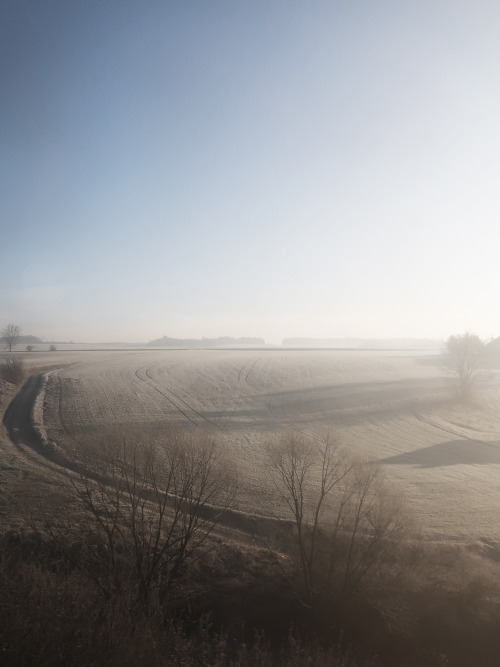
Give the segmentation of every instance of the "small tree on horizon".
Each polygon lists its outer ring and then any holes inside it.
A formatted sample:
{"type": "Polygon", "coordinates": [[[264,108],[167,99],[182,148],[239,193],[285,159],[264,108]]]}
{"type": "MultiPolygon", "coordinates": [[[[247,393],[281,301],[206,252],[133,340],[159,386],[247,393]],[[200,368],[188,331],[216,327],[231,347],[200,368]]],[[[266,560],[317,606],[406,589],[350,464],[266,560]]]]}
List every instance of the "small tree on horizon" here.
{"type": "Polygon", "coordinates": [[[458,390],[460,397],[465,398],[470,395],[474,385],[479,367],[484,355],[485,346],[482,340],[475,334],[467,332],[460,335],[453,335],[449,337],[446,343],[446,351],[448,355],[450,364],[456,374],[458,385],[458,390]]]}
{"type": "Polygon", "coordinates": [[[10,323],[0,332],[0,336],[3,340],[5,347],[6,345],[11,353],[13,347],[15,347],[17,340],[20,335],[20,326],[10,323]]]}

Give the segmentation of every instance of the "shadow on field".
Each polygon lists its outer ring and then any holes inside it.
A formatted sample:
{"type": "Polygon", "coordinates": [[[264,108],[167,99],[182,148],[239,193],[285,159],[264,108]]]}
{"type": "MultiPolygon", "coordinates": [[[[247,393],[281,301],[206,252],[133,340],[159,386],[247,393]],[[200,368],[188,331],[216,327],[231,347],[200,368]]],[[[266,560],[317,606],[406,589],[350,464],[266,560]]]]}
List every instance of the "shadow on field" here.
{"type": "Polygon", "coordinates": [[[450,398],[449,385],[444,378],[421,379],[410,378],[396,381],[348,383],[287,390],[244,397],[248,405],[219,411],[207,411],[202,414],[215,423],[224,422],[234,422],[232,426],[247,428],[255,425],[273,427],[277,423],[316,423],[326,416],[339,425],[352,425],[367,421],[382,421],[401,413],[410,412],[433,409],[449,402],[450,398]]]}
{"type": "Polygon", "coordinates": [[[381,464],[395,464],[410,465],[414,467],[426,468],[450,466],[462,464],[473,465],[483,465],[500,464],[500,443],[487,443],[480,441],[460,439],[461,440],[451,440],[410,452],[378,460],[381,464]]]}

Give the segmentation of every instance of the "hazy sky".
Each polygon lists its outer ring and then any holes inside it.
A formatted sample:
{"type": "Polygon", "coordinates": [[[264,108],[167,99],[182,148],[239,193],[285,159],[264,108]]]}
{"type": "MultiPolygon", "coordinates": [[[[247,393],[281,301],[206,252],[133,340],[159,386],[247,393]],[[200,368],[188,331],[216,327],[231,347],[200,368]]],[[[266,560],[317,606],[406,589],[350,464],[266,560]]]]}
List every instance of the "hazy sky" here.
{"type": "Polygon", "coordinates": [[[263,1],[2,0],[0,8],[0,326],[14,321],[27,333],[50,339],[84,341],[146,341],[162,336],[263,336],[269,343],[293,336],[342,337],[443,337],[470,329],[485,337],[500,335],[500,4],[497,0],[263,1]]]}

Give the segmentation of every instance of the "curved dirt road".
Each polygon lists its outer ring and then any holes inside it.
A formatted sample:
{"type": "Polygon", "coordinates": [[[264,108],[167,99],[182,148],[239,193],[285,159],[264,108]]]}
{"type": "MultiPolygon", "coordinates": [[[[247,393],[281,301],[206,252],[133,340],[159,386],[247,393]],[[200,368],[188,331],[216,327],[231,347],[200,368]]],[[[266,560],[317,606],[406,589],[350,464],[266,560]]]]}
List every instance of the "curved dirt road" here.
{"type": "Polygon", "coordinates": [[[26,381],[19,392],[11,402],[4,414],[3,421],[7,431],[7,435],[14,444],[21,447],[27,445],[40,452],[42,451],[40,439],[33,426],[33,408],[39,392],[43,386],[44,373],[40,373],[32,376],[26,381]]]}

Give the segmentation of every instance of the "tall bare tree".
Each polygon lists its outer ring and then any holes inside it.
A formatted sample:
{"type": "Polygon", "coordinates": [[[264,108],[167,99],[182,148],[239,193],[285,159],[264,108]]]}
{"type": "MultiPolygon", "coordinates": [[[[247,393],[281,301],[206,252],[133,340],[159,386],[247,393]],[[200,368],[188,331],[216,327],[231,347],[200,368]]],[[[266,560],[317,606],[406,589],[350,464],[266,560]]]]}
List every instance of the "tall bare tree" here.
{"type": "Polygon", "coordinates": [[[0,332],[0,337],[8,348],[10,352],[15,345],[20,335],[20,326],[10,323],[0,332]]]}
{"type": "Polygon", "coordinates": [[[110,595],[127,580],[136,590],[137,599],[147,606],[152,604],[166,605],[173,585],[190,578],[190,567],[199,559],[207,555],[204,545],[226,509],[232,504],[236,488],[236,480],[234,468],[216,440],[210,434],[197,437],[173,430],[165,434],[160,442],[137,433],[107,435],[101,439],[84,441],[72,452],[79,472],[69,478],[84,511],[76,523],[64,527],[67,532],[85,537],[81,542],[85,563],[90,564],[95,581],[106,595],[110,595]]]}
{"type": "Polygon", "coordinates": [[[306,606],[314,607],[318,604],[335,604],[357,590],[362,582],[377,570],[383,559],[398,546],[408,527],[409,518],[396,497],[388,493],[382,482],[380,470],[375,464],[356,461],[330,437],[311,439],[292,432],[269,446],[270,472],[285,513],[295,525],[295,543],[296,560],[289,575],[298,596],[306,606]]]}
{"type": "Polygon", "coordinates": [[[456,374],[459,394],[462,398],[466,398],[472,391],[483,356],[485,347],[484,344],[477,335],[468,332],[464,334],[450,336],[447,341],[446,348],[449,363],[456,374]]]}

